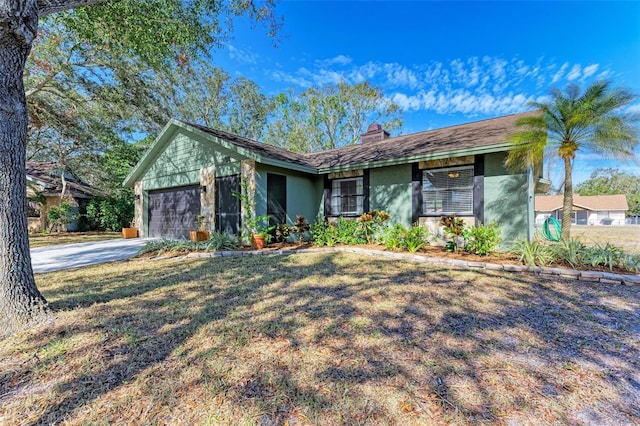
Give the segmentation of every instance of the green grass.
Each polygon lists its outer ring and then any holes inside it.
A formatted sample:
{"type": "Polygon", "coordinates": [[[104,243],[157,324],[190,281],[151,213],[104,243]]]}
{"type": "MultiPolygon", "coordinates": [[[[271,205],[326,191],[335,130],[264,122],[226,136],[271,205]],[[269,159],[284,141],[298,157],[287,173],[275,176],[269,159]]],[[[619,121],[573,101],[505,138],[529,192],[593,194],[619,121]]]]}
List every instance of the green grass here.
{"type": "Polygon", "coordinates": [[[533,276],[481,271],[453,271],[431,266],[343,253],[201,259],[138,260],[39,275],[37,284],[58,314],[56,322],[5,338],[0,344],[0,424],[261,424],[332,425],[355,424],[581,424],[585,423],[632,424],[640,419],[637,386],[640,367],[640,288],[569,281],[546,281],[533,276]]]}
{"type": "Polygon", "coordinates": [[[99,241],[122,238],[122,234],[118,232],[61,232],[59,233],[52,233],[46,234],[42,233],[32,234],[29,235],[30,247],[34,248],[53,245],[68,244],[90,242],[99,241]]]}

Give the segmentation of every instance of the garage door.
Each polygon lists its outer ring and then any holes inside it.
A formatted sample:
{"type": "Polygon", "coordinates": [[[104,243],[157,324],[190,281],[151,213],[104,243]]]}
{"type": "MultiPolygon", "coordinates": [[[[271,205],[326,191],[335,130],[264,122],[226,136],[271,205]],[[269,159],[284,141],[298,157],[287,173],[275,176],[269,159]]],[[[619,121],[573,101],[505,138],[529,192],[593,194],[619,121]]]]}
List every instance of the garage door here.
{"type": "Polygon", "coordinates": [[[148,212],[149,236],[166,238],[179,239],[183,238],[188,239],[189,235],[189,231],[197,229],[197,217],[200,213],[200,196],[199,185],[173,188],[152,191],[149,191],[148,196],[149,211],[148,212]]]}

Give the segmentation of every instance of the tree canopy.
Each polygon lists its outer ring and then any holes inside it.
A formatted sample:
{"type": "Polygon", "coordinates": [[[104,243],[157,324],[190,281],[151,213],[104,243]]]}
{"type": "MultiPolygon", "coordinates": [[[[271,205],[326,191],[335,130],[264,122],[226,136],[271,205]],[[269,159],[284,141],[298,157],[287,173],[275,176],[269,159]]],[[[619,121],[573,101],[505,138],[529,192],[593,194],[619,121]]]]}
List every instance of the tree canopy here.
{"type": "Polygon", "coordinates": [[[636,175],[628,173],[612,168],[596,169],[587,180],[576,186],[576,192],[580,195],[600,195],[625,194],[629,206],[628,215],[640,215],[640,175],[636,175]]]}
{"type": "Polygon", "coordinates": [[[381,89],[373,86],[366,82],[351,85],[344,81],[337,84],[308,89],[299,94],[291,91],[277,95],[274,100],[274,111],[265,136],[265,142],[297,152],[310,152],[331,149],[354,144],[358,141],[361,134],[365,132],[368,125],[378,121],[390,133],[402,126],[402,112],[400,107],[384,96],[381,89]]]}
{"type": "Polygon", "coordinates": [[[573,198],[573,185],[572,181],[573,161],[579,154],[589,151],[608,157],[632,158],[638,142],[637,116],[626,109],[637,97],[627,89],[612,87],[609,81],[597,81],[583,90],[577,85],[568,85],[564,91],[557,89],[551,89],[552,100],[548,102],[533,102],[528,104],[541,112],[520,118],[516,124],[518,128],[511,138],[512,147],[506,161],[507,166],[512,169],[524,169],[543,161],[545,154],[559,157],[564,164],[562,238],[569,239],[570,233],[573,198]]]}
{"type": "Polygon", "coordinates": [[[25,167],[27,139],[31,138],[30,154],[64,157],[66,162],[81,150],[88,155],[106,150],[103,142],[116,140],[141,115],[147,116],[144,122],[156,123],[162,119],[147,120],[156,105],[166,104],[149,102],[149,96],[162,94],[148,90],[146,83],[182,66],[197,57],[206,56],[232,33],[234,20],[244,18],[266,26],[268,35],[274,36],[282,23],[274,11],[276,1],[230,0],[224,2],[168,0],[44,0],[28,1],[0,0],[0,258],[0,318],[5,330],[30,322],[46,311],[46,301],[37,289],[31,267],[27,228],[26,175],[25,167]],[[41,36],[31,62],[26,62],[37,36],[41,36]],[[138,108],[143,113],[130,115],[131,107],[138,108]],[[41,30],[39,31],[40,20],[46,17],[41,30]],[[52,58],[50,53],[63,53],[52,58]]]}

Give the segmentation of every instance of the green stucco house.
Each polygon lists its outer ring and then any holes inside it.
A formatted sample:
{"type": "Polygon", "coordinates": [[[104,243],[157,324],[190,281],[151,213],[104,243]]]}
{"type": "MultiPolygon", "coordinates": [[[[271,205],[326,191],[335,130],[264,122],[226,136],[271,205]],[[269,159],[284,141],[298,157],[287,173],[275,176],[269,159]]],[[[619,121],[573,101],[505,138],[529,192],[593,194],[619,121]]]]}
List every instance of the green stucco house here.
{"type": "Polygon", "coordinates": [[[318,218],[356,217],[369,210],[384,210],[390,213],[391,221],[407,226],[417,222],[435,231],[442,215],[455,214],[471,224],[497,222],[501,225],[505,239],[530,238],[533,232],[534,215],[533,200],[538,177],[531,170],[521,174],[510,174],[503,165],[509,145],[506,141],[521,113],[497,118],[391,138],[379,125],[371,125],[357,145],[316,153],[300,154],[217,130],[175,120],[170,121],[124,182],[125,186],[135,188],[136,208],[135,220],[142,236],[186,239],[190,230],[196,229],[197,215],[204,215],[209,229],[237,233],[241,228],[241,203],[233,194],[244,182],[253,200],[256,215],[268,214],[278,223],[292,223],[297,215],[304,215],[311,223],[318,218]]]}

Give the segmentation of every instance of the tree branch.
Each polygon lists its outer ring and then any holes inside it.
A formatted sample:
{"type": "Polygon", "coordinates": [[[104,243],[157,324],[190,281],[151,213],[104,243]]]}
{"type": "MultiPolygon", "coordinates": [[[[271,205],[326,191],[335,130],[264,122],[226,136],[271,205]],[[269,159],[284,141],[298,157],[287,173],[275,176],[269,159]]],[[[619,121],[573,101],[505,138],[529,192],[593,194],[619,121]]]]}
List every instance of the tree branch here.
{"type": "Polygon", "coordinates": [[[37,0],[37,6],[39,17],[43,17],[53,13],[60,12],[65,10],[97,4],[106,2],[108,0],[37,0]]]}

